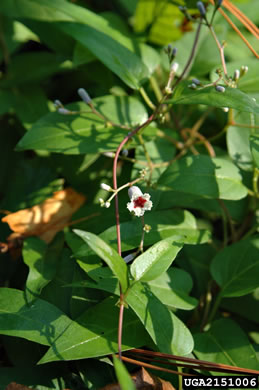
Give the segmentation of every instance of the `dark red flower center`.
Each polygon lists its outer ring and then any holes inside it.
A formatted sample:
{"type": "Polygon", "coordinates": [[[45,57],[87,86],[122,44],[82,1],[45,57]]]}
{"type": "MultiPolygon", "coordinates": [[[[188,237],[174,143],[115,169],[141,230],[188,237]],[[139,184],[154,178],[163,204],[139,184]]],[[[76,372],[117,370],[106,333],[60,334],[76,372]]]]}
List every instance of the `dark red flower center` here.
{"type": "Polygon", "coordinates": [[[138,196],[138,198],[134,200],[134,208],[141,207],[139,208],[143,208],[145,203],[146,203],[146,199],[144,199],[144,198],[140,196],[139,198],[138,196]]]}

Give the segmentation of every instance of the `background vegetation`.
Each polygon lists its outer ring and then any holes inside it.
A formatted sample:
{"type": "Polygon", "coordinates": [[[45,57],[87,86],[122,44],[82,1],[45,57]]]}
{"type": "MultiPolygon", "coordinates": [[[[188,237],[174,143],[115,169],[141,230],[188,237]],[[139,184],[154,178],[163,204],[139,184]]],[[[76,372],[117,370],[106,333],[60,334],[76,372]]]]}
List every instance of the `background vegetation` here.
{"type": "MultiPolygon", "coordinates": [[[[118,322],[121,305],[125,306],[122,331],[122,350],[144,347],[157,351],[259,370],[258,296],[259,292],[258,184],[259,168],[259,91],[258,60],[217,10],[212,29],[210,21],[215,8],[210,4],[204,19],[193,1],[187,1],[188,11],[181,12],[178,7],[183,1],[127,0],[102,1],[28,0],[0,0],[1,77],[0,82],[0,126],[1,130],[0,205],[3,220],[0,225],[1,243],[0,270],[0,347],[1,351],[0,390],[4,390],[9,383],[16,382],[38,390],[57,389],[97,389],[117,380],[109,355],[118,351],[118,322]],[[144,193],[150,193],[153,206],[142,218],[131,216],[126,206],[129,201],[127,188],[134,180],[144,193]],[[118,199],[122,253],[118,255],[114,198],[109,207],[100,207],[100,197],[106,202],[111,194],[99,186],[104,183],[114,188],[115,176],[119,187],[126,185],[118,194],[118,199]],[[128,137],[113,171],[115,153],[124,138],[128,137]],[[225,45],[226,74],[219,49],[224,41],[225,45]],[[80,90],[85,101],[78,96],[78,88],[85,88],[92,100],[80,90]],[[130,254],[135,259],[126,266],[123,259],[130,254]],[[7,215],[24,209],[24,214],[7,215]],[[52,220],[55,214],[59,208],[58,220],[52,220]],[[186,19],[186,12],[190,13],[192,20],[186,19]]],[[[259,20],[259,8],[256,0],[234,2],[256,25],[259,20]]],[[[258,29],[252,34],[237,20],[237,25],[253,47],[258,49],[258,29]]],[[[122,367],[118,363],[115,368],[124,388],[129,386],[122,367]]],[[[161,372],[162,376],[178,387],[178,376],[161,372]]],[[[137,367],[128,365],[129,372],[137,367]]]]}

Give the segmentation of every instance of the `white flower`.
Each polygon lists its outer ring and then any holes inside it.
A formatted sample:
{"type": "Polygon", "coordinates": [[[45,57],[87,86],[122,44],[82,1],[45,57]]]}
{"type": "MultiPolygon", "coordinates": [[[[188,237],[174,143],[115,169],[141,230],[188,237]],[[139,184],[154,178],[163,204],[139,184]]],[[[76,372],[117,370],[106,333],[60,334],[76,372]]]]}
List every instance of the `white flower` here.
{"type": "Polygon", "coordinates": [[[109,191],[112,189],[111,186],[108,185],[104,183],[101,183],[100,187],[104,190],[109,191]]]}
{"type": "Polygon", "coordinates": [[[127,203],[127,207],[129,211],[134,213],[135,215],[139,217],[144,215],[145,211],[150,210],[151,210],[152,206],[152,201],[150,201],[150,195],[146,193],[144,195],[138,186],[133,186],[129,188],[128,193],[131,201],[127,203]]]}

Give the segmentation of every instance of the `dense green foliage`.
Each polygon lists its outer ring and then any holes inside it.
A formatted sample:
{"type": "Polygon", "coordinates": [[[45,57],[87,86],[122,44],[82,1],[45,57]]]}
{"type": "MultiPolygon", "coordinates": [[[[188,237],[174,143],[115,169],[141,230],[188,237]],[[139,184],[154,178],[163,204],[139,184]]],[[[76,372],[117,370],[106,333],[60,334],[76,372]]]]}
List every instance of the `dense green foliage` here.
{"type": "MultiPolygon", "coordinates": [[[[123,390],[134,388],[122,362],[106,357],[118,352],[118,324],[120,305],[125,305],[122,330],[122,350],[144,347],[157,351],[259,370],[259,216],[258,212],[259,192],[259,92],[258,61],[217,11],[212,25],[219,43],[226,40],[225,55],[227,75],[211,30],[200,17],[194,1],[186,1],[190,13],[196,20],[188,22],[178,7],[183,1],[155,0],[72,1],[66,0],[0,0],[0,55],[1,67],[0,90],[0,124],[1,132],[0,201],[1,215],[32,207],[51,197],[55,191],[70,187],[87,198],[72,218],[73,224],[66,224],[49,244],[34,234],[6,243],[11,231],[6,223],[0,223],[0,349],[1,353],[0,390],[14,381],[38,390],[97,389],[118,379],[123,390]],[[128,187],[132,184],[139,186],[144,194],[141,202],[147,202],[149,193],[154,206],[141,217],[129,214],[128,187]],[[116,149],[128,135],[115,167],[118,186],[118,209],[115,214],[114,191],[107,192],[101,182],[113,187],[113,165],[116,149]],[[88,105],[78,97],[78,88],[85,88],[92,98],[88,105]],[[121,254],[117,250],[116,215],[120,218],[121,254]],[[170,64],[171,46],[177,48],[176,58],[170,64]],[[191,66],[182,75],[189,57],[191,66]],[[132,138],[128,133],[136,130],[132,138]],[[199,19],[202,25],[198,34],[199,19]]],[[[259,12],[257,0],[243,0],[236,4],[255,24],[259,22],[259,12]]],[[[254,46],[259,42],[240,25],[240,29],[254,46]]],[[[178,387],[177,375],[160,374],[168,380],[178,387]]],[[[206,12],[210,20],[214,8],[210,4],[206,12]]]]}

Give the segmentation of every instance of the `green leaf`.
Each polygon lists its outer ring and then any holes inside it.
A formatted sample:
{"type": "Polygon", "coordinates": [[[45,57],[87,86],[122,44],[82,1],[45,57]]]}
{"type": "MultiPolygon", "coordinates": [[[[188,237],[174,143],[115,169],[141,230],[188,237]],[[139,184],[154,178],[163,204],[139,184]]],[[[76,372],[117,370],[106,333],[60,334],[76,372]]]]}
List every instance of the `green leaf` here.
{"type": "Polygon", "coordinates": [[[247,195],[247,189],[242,183],[242,178],[237,167],[229,161],[221,158],[213,158],[203,155],[199,155],[195,156],[189,156],[174,162],[162,175],[158,183],[161,188],[172,189],[177,192],[181,192],[200,196],[206,198],[216,198],[232,200],[237,200],[243,198],[247,195]]]}
{"type": "Polygon", "coordinates": [[[107,243],[97,236],[89,232],[85,232],[80,230],[74,230],[74,233],[81,237],[97,255],[103,259],[121,283],[122,289],[125,293],[128,287],[128,270],[126,265],[124,261],[114,249],[110,247],[107,243]]]}
{"type": "Polygon", "coordinates": [[[0,10],[8,15],[44,21],[49,21],[56,22],[55,25],[63,32],[71,36],[86,47],[103,63],[123,80],[126,84],[132,88],[139,88],[144,79],[148,76],[148,69],[139,57],[131,51],[131,46],[139,46],[138,42],[134,38],[134,42],[129,38],[122,34],[118,30],[111,27],[106,19],[82,7],[60,0],[53,2],[49,0],[45,0],[41,1],[37,0],[21,0],[18,8],[15,0],[11,0],[11,4],[5,1],[0,6],[0,10]]]}
{"type": "Polygon", "coordinates": [[[258,370],[259,368],[259,363],[254,349],[249,341],[248,337],[244,332],[234,321],[226,318],[215,321],[212,325],[209,331],[197,334],[194,336],[195,342],[195,346],[194,350],[199,359],[217,363],[233,365],[240,367],[258,370]]]}
{"type": "MultiPolygon", "coordinates": [[[[228,127],[227,134],[227,145],[229,154],[232,159],[239,168],[250,172],[253,168],[253,160],[250,148],[250,144],[249,139],[251,131],[251,117],[255,118],[252,114],[244,113],[237,113],[233,112],[233,122],[243,124],[243,127],[233,125],[228,127]],[[247,123],[248,127],[245,126],[247,123]]],[[[255,119],[255,125],[257,122],[255,119]]]]}
{"type": "Polygon", "coordinates": [[[5,55],[5,60],[7,51],[9,56],[20,49],[18,47],[30,40],[34,41],[38,41],[38,37],[23,24],[17,21],[12,20],[12,19],[7,17],[2,14],[1,17],[1,29],[4,34],[5,44],[5,49],[2,49],[0,53],[0,62],[2,62],[5,55]]]}
{"type": "MultiPolygon", "coordinates": [[[[44,159],[40,158],[35,158],[31,159],[20,159],[16,166],[13,176],[10,177],[10,172],[8,178],[5,184],[6,188],[6,196],[1,206],[9,210],[16,211],[33,206],[42,202],[47,198],[51,197],[54,191],[60,190],[63,186],[63,179],[57,179],[55,174],[46,163],[44,159]],[[36,176],[38,180],[34,180],[36,176]]],[[[5,168],[8,170],[9,166],[5,168]]]]}
{"type": "Polygon", "coordinates": [[[32,83],[36,83],[43,79],[44,79],[55,73],[62,71],[67,70],[72,68],[72,62],[58,55],[48,52],[40,51],[42,52],[34,52],[22,53],[18,55],[14,56],[9,68],[8,69],[7,77],[0,80],[0,86],[4,88],[9,87],[16,86],[20,84],[32,83]]]}
{"type": "Polygon", "coordinates": [[[25,263],[29,268],[29,274],[27,278],[25,290],[25,294],[27,302],[30,303],[39,296],[42,290],[54,277],[57,269],[59,258],[60,253],[62,249],[64,242],[62,234],[56,236],[48,247],[45,242],[35,237],[31,237],[27,238],[24,242],[23,249],[23,258],[25,263]]]}
{"type": "Polygon", "coordinates": [[[194,90],[188,87],[191,82],[182,82],[176,89],[172,97],[165,102],[171,104],[202,104],[214,107],[226,107],[233,108],[239,111],[250,112],[255,114],[259,114],[259,105],[250,97],[241,91],[237,89],[228,87],[225,88],[225,92],[220,92],[216,91],[215,87],[209,87],[201,89],[194,90]]]}
{"type": "Polygon", "coordinates": [[[221,302],[220,306],[224,308],[226,310],[231,312],[237,314],[245,319],[246,319],[255,323],[259,324],[259,313],[258,309],[259,299],[259,287],[258,287],[250,294],[244,296],[232,298],[224,298],[221,302]]]}
{"type": "MultiPolygon", "coordinates": [[[[145,223],[151,226],[151,231],[145,235],[144,241],[145,245],[151,245],[163,239],[174,236],[176,242],[190,244],[201,244],[208,241],[210,238],[210,232],[206,230],[199,230],[194,216],[186,210],[175,209],[173,210],[167,210],[153,211],[145,215],[145,223]]],[[[135,219],[128,222],[124,222],[120,224],[121,231],[122,247],[122,251],[130,250],[139,246],[140,234],[143,225],[139,219],[135,219]]],[[[116,226],[112,226],[99,235],[100,237],[114,247],[117,245],[116,226]]]]}
{"type": "Polygon", "coordinates": [[[31,84],[27,86],[16,87],[12,97],[13,101],[13,110],[26,129],[30,129],[33,124],[43,116],[49,112],[48,102],[44,92],[42,88],[38,85],[31,84]]]}
{"type": "Polygon", "coordinates": [[[87,64],[95,60],[96,58],[92,53],[92,52],[79,42],[76,42],[74,49],[73,56],[73,61],[76,66],[82,65],[83,64],[87,64]]]}
{"type": "Polygon", "coordinates": [[[198,301],[194,298],[189,296],[188,294],[192,288],[192,280],[189,274],[185,271],[181,269],[177,268],[171,267],[164,273],[157,278],[149,282],[148,285],[152,293],[165,305],[170,309],[193,310],[197,305],[198,301]]]}
{"type": "MultiPolygon", "coordinates": [[[[166,272],[156,279],[147,283],[149,290],[165,305],[170,309],[192,310],[197,304],[197,300],[194,298],[188,295],[192,287],[192,279],[188,273],[178,268],[169,268],[167,272],[166,272]]],[[[106,291],[119,296],[120,294],[119,285],[117,280],[112,273],[110,269],[102,267],[97,268],[86,273],[94,281],[83,280],[78,282],[74,282],[68,286],[71,286],[81,288],[91,288],[106,291]]]]}
{"type": "Polygon", "coordinates": [[[131,273],[133,277],[136,281],[140,280],[145,282],[155,279],[166,271],[169,267],[177,255],[180,250],[182,249],[182,245],[176,242],[174,238],[169,237],[156,243],[142,254],[135,259],[130,268],[131,273]]]}
{"type": "Polygon", "coordinates": [[[0,115],[2,115],[8,112],[12,108],[13,104],[13,96],[11,92],[10,91],[0,90],[0,115]]]}
{"type": "Polygon", "coordinates": [[[71,321],[65,314],[52,304],[40,299],[35,300],[32,305],[28,305],[23,291],[7,288],[0,288],[0,334],[11,336],[20,337],[45,345],[50,345],[59,335],[63,333],[66,328],[70,325],[71,321]]]}
{"type": "Polygon", "coordinates": [[[258,277],[259,271],[259,255],[258,257],[259,242],[259,238],[251,238],[249,239],[243,240],[230,246],[225,248],[215,256],[211,264],[211,273],[214,279],[221,288],[220,296],[227,297],[236,297],[248,294],[259,287],[259,281],[258,277]]]}
{"type": "Polygon", "coordinates": [[[255,164],[258,169],[259,169],[259,136],[258,134],[254,134],[250,136],[250,143],[251,151],[253,158],[255,164]]]}
{"type": "MultiPolygon", "coordinates": [[[[45,363],[58,360],[73,360],[101,356],[113,353],[117,353],[118,349],[117,341],[118,323],[119,309],[116,304],[118,298],[114,297],[110,297],[99,304],[91,308],[85,312],[75,321],[73,321],[63,334],[54,342],[52,346],[42,358],[40,363],[45,363]]],[[[145,344],[149,340],[144,328],[130,309],[124,311],[122,350],[130,349],[145,344]]]]}
{"type": "Polygon", "coordinates": [[[88,49],[113,72],[125,82],[130,88],[139,89],[141,85],[148,76],[148,69],[138,56],[130,51],[129,49],[121,44],[110,36],[90,26],[83,25],[78,23],[67,23],[63,23],[58,25],[64,33],[67,33],[88,49]]]}
{"type": "Polygon", "coordinates": [[[215,248],[210,244],[206,244],[201,246],[199,245],[184,246],[183,250],[181,251],[180,258],[180,263],[182,268],[189,272],[192,276],[193,281],[194,285],[193,291],[195,291],[195,296],[199,297],[206,294],[208,286],[208,281],[211,277],[209,267],[213,257],[214,257],[217,252],[215,248]]]}
{"type": "Polygon", "coordinates": [[[61,367],[39,366],[35,364],[32,365],[24,364],[9,367],[0,367],[0,375],[1,381],[0,386],[0,390],[6,390],[11,383],[14,382],[21,384],[21,383],[25,386],[29,386],[32,388],[37,388],[37,390],[60,390],[60,386],[64,386],[62,387],[65,388],[65,383],[63,384],[62,376],[65,374],[61,367]]]}
{"type": "MultiPolygon", "coordinates": [[[[156,137],[155,141],[152,141],[145,143],[145,152],[142,145],[138,146],[135,151],[135,157],[136,163],[134,163],[131,178],[133,180],[139,177],[139,173],[142,168],[143,170],[143,162],[146,163],[146,154],[147,152],[153,164],[158,164],[166,162],[164,161],[169,161],[175,156],[176,150],[175,146],[166,139],[164,138],[160,138],[156,137]]],[[[152,171],[152,176],[150,180],[155,183],[156,183],[162,173],[166,170],[166,166],[163,166],[155,168],[152,171]]],[[[166,135],[172,136],[172,130],[165,132],[166,135]]]]}
{"type": "Polygon", "coordinates": [[[164,45],[167,44],[173,40],[174,41],[180,38],[181,34],[181,30],[179,29],[179,25],[181,24],[183,16],[178,7],[171,3],[166,1],[146,0],[139,0],[137,4],[134,20],[134,28],[137,33],[142,33],[147,30],[148,39],[153,43],[160,45],[164,45]],[[174,23],[171,21],[174,20],[174,23]]]}
{"type": "MultiPolygon", "coordinates": [[[[75,45],[75,40],[67,34],[65,34],[59,30],[56,24],[52,22],[35,20],[25,18],[24,23],[35,33],[36,33],[39,38],[40,42],[41,42],[54,52],[60,55],[62,55],[69,59],[72,59],[72,57],[75,45]]],[[[73,65],[75,66],[77,65],[73,60],[73,65]]],[[[38,9],[40,9],[40,5],[38,5],[38,9]]]]}
{"type": "MultiPolygon", "coordinates": [[[[62,115],[57,112],[48,114],[42,118],[32,126],[31,130],[25,134],[17,146],[17,150],[35,149],[39,149],[68,154],[82,154],[116,150],[119,144],[127,134],[125,130],[111,126],[107,126],[105,122],[96,116],[83,102],[79,102],[67,106],[70,110],[85,111],[85,113],[73,115],[62,115]]],[[[137,124],[142,123],[147,119],[147,113],[145,107],[137,100],[133,98],[109,96],[106,96],[93,99],[93,103],[100,112],[114,122],[120,124],[133,126],[137,124]]]]}
{"type": "Polygon", "coordinates": [[[136,283],[129,291],[127,298],[127,302],[132,309],[137,315],[151,337],[161,352],[165,353],[181,355],[187,355],[193,350],[193,339],[191,333],[181,320],[172,313],[152,292],[147,283],[136,283]]]}
{"type": "Polygon", "coordinates": [[[136,390],[136,388],[130,376],[123,363],[115,356],[114,355],[113,360],[114,366],[116,374],[118,380],[122,390],[136,390]]]}

